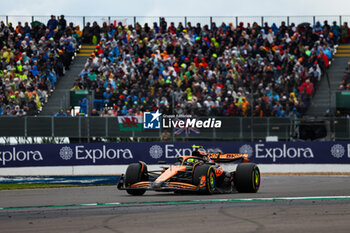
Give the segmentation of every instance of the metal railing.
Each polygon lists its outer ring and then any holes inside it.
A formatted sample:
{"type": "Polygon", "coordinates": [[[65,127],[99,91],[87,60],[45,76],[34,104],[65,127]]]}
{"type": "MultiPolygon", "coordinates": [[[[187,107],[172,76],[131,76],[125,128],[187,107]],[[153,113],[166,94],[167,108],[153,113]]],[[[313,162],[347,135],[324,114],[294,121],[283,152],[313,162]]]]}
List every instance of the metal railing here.
{"type": "MultiPolygon", "coordinates": [[[[200,133],[182,134],[176,135],[176,129],[169,129],[172,140],[200,139],[209,140],[246,140],[250,141],[263,140],[268,136],[277,136],[279,140],[287,141],[297,139],[299,132],[299,127],[301,124],[308,125],[324,125],[328,132],[327,140],[346,140],[350,139],[350,118],[331,118],[319,120],[312,122],[301,119],[279,118],[222,117],[216,117],[214,118],[222,121],[222,127],[218,128],[200,129],[200,133]]],[[[117,117],[56,117],[48,116],[46,117],[2,117],[0,121],[0,137],[58,137],[81,138],[89,138],[93,137],[102,138],[160,138],[162,130],[124,131],[120,130],[117,117]]],[[[207,117],[201,119],[204,120],[209,118],[207,117]]]]}
{"type": "MultiPolygon", "coordinates": [[[[225,22],[226,24],[231,22],[235,26],[239,25],[240,22],[243,22],[245,26],[249,23],[251,24],[255,22],[262,26],[266,22],[271,26],[274,22],[278,27],[283,20],[288,26],[292,23],[297,25],[306,22],[313,24],[320,20],[321,24],[327,19],[330,25],[335,20],[339,26],[345,22],[350,22],[350,15],[323,15],[315,16],[309,15],[311,16],[164,16],[165,20],[170,24],[170,22],[174,22],[176,27],[180,21],[185,25],[190,21],[194,27],[196,23],[201,23],[201,26],[210,25],[214,22],[218,26],[225,22]]],[[[161,17],[157,16],[65,16],[67,23],[72,22],[74,25],[85,26],[87,22],[92,23],[96,21],[100,26],[105,22],[109,24],[114,22],[118,23],[120,22],[124,25],[134,25],[138,22],[143,26],[146,22],[151,27],[155,21],[159,24],[161,17]]],[[[19,21],[23,23],[26,22],[30,23],[36,21],[38,21],[46,24],[51,17],[49,16],[24,16],[4,15],[0,15],[0,20],[7,24],[11,23],[16,26],[19,21]]]]}

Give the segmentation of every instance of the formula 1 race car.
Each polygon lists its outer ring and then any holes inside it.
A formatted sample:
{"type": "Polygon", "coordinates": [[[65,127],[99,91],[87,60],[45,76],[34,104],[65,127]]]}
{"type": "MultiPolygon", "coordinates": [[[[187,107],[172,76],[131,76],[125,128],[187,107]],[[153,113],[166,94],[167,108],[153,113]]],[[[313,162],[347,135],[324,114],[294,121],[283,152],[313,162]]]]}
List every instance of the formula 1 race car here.
{"type": "Polygon", "coordinates": [[[257,165],[249,162],[248,154],[237,154],[229,153],[225,154],[219,153],[205,153],[201,146],[193,146],[192,156],[182,156],[178,157],[179,162],[157,171],[148,171],[145,163],[140,161],[139,163],[130,164],[127,169],[125,174],[122,175],[118,184],[118,189],[125,190],[132,195],[143,195],[147,190],[162,191],[173,191],[177,193],[199,192],[207,194],[222,193],[232,193],[236,190],[239,192],[245,192],[254,193],[258,191],[260,184],[260,172],[257,165]],[[238,162],[236,170],[232,172],[224,171],[219,163],[229,163],[238,162]]]}

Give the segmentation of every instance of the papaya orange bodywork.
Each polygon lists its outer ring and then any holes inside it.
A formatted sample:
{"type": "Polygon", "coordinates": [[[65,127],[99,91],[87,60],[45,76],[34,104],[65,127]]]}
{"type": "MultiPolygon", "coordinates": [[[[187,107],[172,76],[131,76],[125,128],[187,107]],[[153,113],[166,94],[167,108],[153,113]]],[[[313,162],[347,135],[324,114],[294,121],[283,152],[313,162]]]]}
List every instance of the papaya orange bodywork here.
{"type": "Polygon", "coordinates": [[[168,186],[170,188],[174,188],[188,190],[196,190],[197,188],[197,186],[190,184],[178,182],[170,182],[168,186]]]}
{"type": "MultiPolygon", "coordinates": [[[[181,162],[167,167],[161,167],[163,170],[148,171],[147,166],[144,162],[140,161],[141,166],[139,171],[138,178],[139,182],[125,185],[125,179],[123,175],[118,184],[118,189],[127,190],[130,195],[138,195],[142,192],[141,196],[146,190],[163,191],[186,191],[197,191],[209,193],[225,193],[232,192],[232,187],[236,185],[236,182],[232,182],[234,173],[226,171],[221,167],[220,163],[238,162],[245,163],[250,161],[248,154],[238,153],[228,153],[224,154],[220,152],[216,153],[207,153],[204,151],[197,151],[188,156],[179,156],[178,159],[181,162]],[[207,166],[209,170],[195,169],[201,165],[207,166]],[[218,179],[218,184],[214,181],[218,179]],[[220,187],[217,190],[216,187],[220,187]]],[[[253,180],[254,184],[258,182],[253,180]]]]}
{"type": "Polygon", "coordinates": [[[173,165],[175,166],[171,166],[166,170],[157,178],[155,182],[163,182],[174,176],[180,171],[186,171],[186,166],[180,165],[173,165]]]}
{"type": "Polygon", "coordinates": [[[215,169],[215,173],[216,177],[218,177],[222,175],[224,171],[223,170],[221,167],[219,167],[215,169]]]}
{"type": "Polygon", "coordinates": [[[131,185],[130,187],[133,188],[147,188],[149,186],[150,182],[148,181],[141,181],[143,182],[139,182],[131,185]]]}
{"type": "Polygon", "coordinates": [[[206,177],[204,176],[202,176],[200,182],[200,187],[205,187],[206,183],[206,177]]]}
{"type": "Polygon", "coordinates": [[[216,159],[236,159],[248,157],[248,154],[232,153],[223,154],[219,153],[208,153],[208,157],[215,160],[216,159]]]}

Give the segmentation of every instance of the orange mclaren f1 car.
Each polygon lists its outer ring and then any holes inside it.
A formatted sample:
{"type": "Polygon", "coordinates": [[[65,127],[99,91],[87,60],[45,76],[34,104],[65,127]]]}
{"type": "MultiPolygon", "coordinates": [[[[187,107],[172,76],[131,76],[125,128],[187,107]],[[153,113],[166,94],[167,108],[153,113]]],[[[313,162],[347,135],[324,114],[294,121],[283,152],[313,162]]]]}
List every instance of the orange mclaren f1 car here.
{"type": "Polygon", "coordinates": [[[225,154],[219,153],[205,153],[201,146],[193,146],[194,148],[191,156],[181,156],[178,158],[179,162],[157,171],[147,171],[147,165],[143,162],[135,163],[128,166],[125,175],[123,174],[118,184],[118,189],[125,190],[132,195],[143,195],[147,190],[162,191],[173,191],[179,193],[186,192],[199,192],[207,194],[222,193],[231,193],[236,191],[241,192],[257,192],[260,185],[260,172],[257,165],[249,162],[248,154],[237,154],[229,153],[225,154]],[[236,170],[232,172],[224,171],[219,163],[238,162],[236,170]]]}

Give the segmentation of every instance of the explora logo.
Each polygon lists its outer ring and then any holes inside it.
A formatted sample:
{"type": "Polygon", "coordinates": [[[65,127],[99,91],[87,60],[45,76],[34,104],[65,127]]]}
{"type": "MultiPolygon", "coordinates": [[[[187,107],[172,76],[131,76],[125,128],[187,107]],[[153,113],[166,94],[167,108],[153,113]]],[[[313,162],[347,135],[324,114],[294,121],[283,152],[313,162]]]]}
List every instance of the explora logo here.
{"type": "Polygon", "coordinates": [[[110,148],[108,149],[104,144],[101,149],[94,148],[96,149],[87,149],[82,145],[78,145],[80,146],[75,146],[74,151],[69,147],[67,146],[61,148],[60,153],[59,152],[60,156],[63,160],[69,160],[73,158],[77,160],[92,160],[93,164],[94,163],[98,162],[96,161],[102,159],[107,159],[111,160],[116,159],[133,159],[133,155],[130,149],[114,149],[110,148]]]}
{"type": "Polygon", "coordinates": [[[19,161],[19,162],[28,161],[41,161],[43,160],[42,153],[41,155],[40,151],[17,151],[16,148],[13,148],[12,151],[1,151],[0,154],[0,165],[5,166],[7,163],[19,161]]]}
{"type": "Polygon", "coordinates": [[[314,158],[314,155],[312,149],[308,147],[304,148],[300,148],[288,147],[284,143],[282,147],[268,148],[266,148],[264,144],[256,144],[255,147],[255,157],[261,159],[265,159],[270,158],[275,163],[277,159],[286,158],[290,159],[299,158],[305,158],[309,159],[314,158]]]}
{"type": "Polygon", "coordinates": [[[160,121],[161,112],[160,114],[158,109],[156,112],[144,112],[144,129],[160,129],[160,121]]]}

